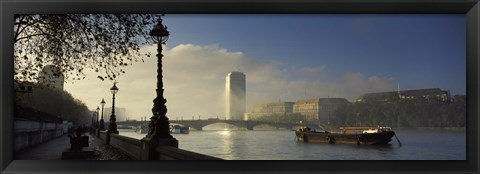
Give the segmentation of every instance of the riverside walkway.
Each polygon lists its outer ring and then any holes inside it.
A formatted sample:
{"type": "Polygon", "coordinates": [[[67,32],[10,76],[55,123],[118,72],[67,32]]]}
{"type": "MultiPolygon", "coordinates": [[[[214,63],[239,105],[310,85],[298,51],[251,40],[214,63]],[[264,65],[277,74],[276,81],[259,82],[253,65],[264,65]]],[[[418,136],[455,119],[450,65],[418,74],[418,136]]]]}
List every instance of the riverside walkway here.
{"type": "MultiPolygon", "coordinates": [[[[18,160],[61,160],[63,150],[70,147],[70,141],[68,135],[62,135],[62,136],[40,144],[21,150],[15,153],[15,159],[18,160]]],[[[87,136],[89,136],[89,147],[93,147],[95,150],[95,156],[90,158],[80,159],[83,160],[133,160],[125,154],[109,145],[107,145],[100,139],[93,135],[86,133],[87,136]]]]}

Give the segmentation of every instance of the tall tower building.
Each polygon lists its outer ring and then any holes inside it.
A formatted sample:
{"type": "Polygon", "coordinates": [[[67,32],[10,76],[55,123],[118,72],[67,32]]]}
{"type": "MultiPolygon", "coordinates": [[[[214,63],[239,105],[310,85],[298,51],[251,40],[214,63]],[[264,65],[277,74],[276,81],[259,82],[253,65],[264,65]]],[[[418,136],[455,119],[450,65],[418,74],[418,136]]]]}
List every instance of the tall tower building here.
{"type": "MultiPolygon", "coordinates": [[[[115,106],[115,112],[116,120],[117,122],[122,121],[126,121],[128,116],[128,113],[126,112],[126,108],[120,107],[115,106]]],[[[105,108],[104,109],[104,118],[105,122],[110,122],[111,112],[112,114],[112,109],[111,107],[107,107],[105,108]]]]}
{"type": "Polygon", "coordinates": [[[50,88],[59,89],[59,90],[63,90],[64,82],[64,76],[60,69],[54,65],[48,65],[44,67],[40,73],[39,71],[38,79],[38,83],[42,84],[50,88]]]}
{"type": "Polygon", "coordinates": [[[230,72],[226,77],[226,119],[229,120],[244,120],[244,114],[246,110],[246,81],[245,74],[241,72],[230,72]]]}

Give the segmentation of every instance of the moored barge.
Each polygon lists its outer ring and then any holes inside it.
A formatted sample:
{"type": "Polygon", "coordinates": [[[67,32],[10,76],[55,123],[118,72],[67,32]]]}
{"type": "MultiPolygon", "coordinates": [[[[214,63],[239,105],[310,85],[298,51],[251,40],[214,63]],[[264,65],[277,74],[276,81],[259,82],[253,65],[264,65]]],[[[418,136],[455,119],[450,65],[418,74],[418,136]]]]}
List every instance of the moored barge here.
{"type": "Polygon", "coordinates": [[[307,127],[296,130],[296,139],[298,142],[315,143],[339,143],[354,144],[383,145],[388,144],[391,140],[395,133],[390,127],[341,127],[339,132],[319,131],[311,130],[307,127]]]}

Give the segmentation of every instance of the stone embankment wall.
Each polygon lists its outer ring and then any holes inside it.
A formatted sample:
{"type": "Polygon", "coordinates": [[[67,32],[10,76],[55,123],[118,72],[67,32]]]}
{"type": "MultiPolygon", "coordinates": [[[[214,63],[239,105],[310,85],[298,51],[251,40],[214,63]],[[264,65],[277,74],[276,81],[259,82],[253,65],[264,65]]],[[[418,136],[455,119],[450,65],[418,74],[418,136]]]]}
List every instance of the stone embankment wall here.
{"type": "Polygon", "coordinates": [[[141,146],[141,141],[137,139],[124,136],[115,134],[110,134],[110,140],[109,144],[123,152],[130,156],[132,158],[136,160],[141,160],[141,155],[142,151],[141,146]]]}
{"type": "Polygon", "coordinates": [[[14,123],[14,144],[15,146],[13,150],[18,151],[25,148],[33,146],[52,139],[60,136],[66,133],[63,128],[65,126],[61,123],[57,123],[37,121],[15,120],[14,123]]]}
{"type": "Polygon", "coordinates": [[[222,160],[222,159],[198,153],[180,149],[175,147],[166,146],[148,147],[149,143],[142,142],[142,140],[137,139],[116,134],[109,134],[105,131],[100,131],[100,138],[107,144],[109,144],[119,150],[136,160],[142,160],[151,159],[152,157],[147,155],[150,153],[144,153],[150,149],[154,149],[156,153],[152,153],[155,157],[152,158],[163,160],[222,160]]]}

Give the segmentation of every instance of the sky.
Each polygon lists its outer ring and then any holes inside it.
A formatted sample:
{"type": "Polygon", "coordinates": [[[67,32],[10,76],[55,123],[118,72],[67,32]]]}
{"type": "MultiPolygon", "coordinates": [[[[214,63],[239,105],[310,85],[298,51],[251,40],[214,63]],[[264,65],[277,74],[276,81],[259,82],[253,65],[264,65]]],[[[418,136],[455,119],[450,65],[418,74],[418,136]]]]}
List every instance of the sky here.
{"type": "MultiPolygon", "coordinates": [[[[171,36],[164,47],[163,70],[165,95],[168,110],[167,115],[170,119],[189,119],[193,116],[203,118],[223,118],[225,113],[225,77],[231,71],[243,71],[246,76],[246,99],[247,113],[256,104],[283,101],[295,101],[307,98],[317,98],[338,97],[353,101],[359,96],[365,93],[429,88],[437,88],[450,91],[452,95],[466,93],[466,23],[464,14],[408,15],[355,14],[331,15],[321,14],[311,15],[202,15],[168,14],[163,17],[163,23],[168,26],[171,36]]],[[[149,57],[126,68],[126,72],[116,79],[119,91],[116,95],[115,106],[125,108],[130,119],[138,119],[145,116],[150,117],[155,96],[156,74],[156,56],[149,57]]],[[[107,103],[106,107],[111,107],[112,95],[109,90],[113,81],[100,81],[95,73],[87,72],[84,80],[73,81],[67,80],[64,89],[80,100],[93,110],[98,106],[103,97],[107,103]]],[[[143,45],[141,52],[151,51],[152,55],[156,55],[156,45],[143,45]]]]}

